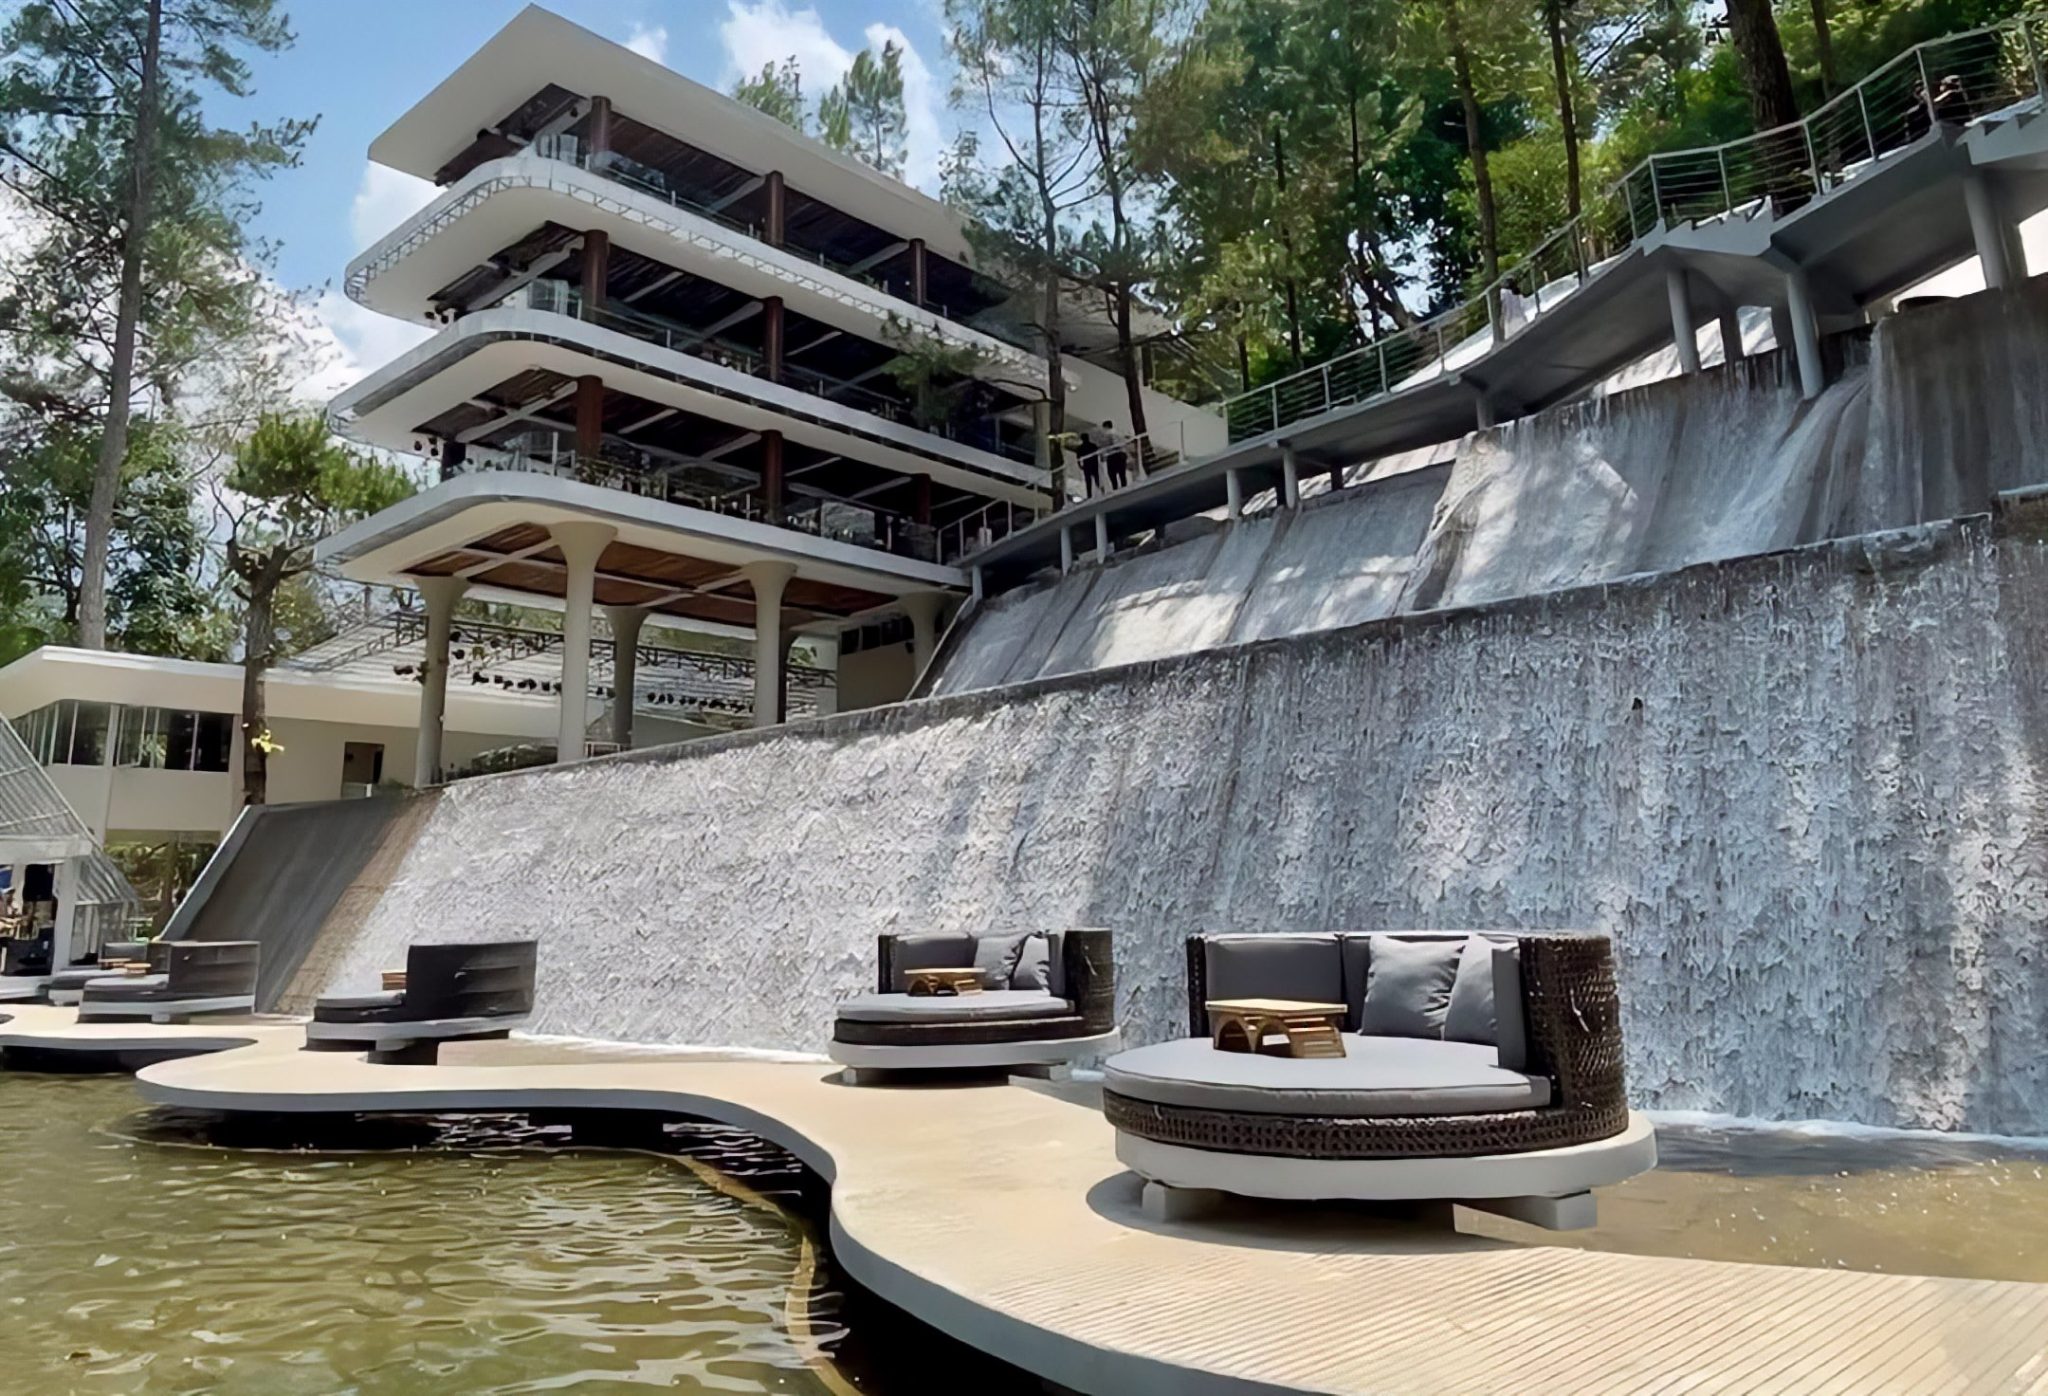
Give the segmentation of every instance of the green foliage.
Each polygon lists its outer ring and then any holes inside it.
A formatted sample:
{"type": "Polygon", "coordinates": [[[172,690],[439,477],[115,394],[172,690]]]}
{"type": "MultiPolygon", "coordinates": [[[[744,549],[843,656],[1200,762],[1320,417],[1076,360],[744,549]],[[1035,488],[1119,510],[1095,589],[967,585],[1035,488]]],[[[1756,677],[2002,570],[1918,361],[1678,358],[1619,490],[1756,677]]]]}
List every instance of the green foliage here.
{"type": "Polygon", "coordinates": [[[779,63],[766,63],[756,77],[739,79],[730,94],[743,104],[751,106],[800,131],[805,128],[805,109],[798,63],[793,54],[779,63]]]}
{"type": "Polygon", "coordinates": [[[901,179],[907,154],[907,122],[901,65],[902,48],[890,39],[879,52],[867,48],[857,53],[844,79],[821,100],[820,115],[821,138],[888,175],[901,179]]]}
{"type": "Polygon", "coordinates": [[[976,372],[988,363],[987,356],[971,346],[947,343],[891,312],[881,330],[883,341],[897,352],[884,366],[890,377],[912,397],[912,413],[920,424],[932,428],[953,421],[976,385],[976,372]]]}

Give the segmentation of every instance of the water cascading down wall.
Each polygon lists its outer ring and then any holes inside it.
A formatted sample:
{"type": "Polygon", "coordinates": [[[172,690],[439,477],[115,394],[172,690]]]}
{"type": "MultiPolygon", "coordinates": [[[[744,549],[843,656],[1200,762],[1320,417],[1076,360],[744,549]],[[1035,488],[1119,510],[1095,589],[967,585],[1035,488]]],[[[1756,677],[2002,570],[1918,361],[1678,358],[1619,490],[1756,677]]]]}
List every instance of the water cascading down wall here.
{"type": "Polygon", "coordinates": [[[1135,1039],[1183,1032],[1181,938],[1199,928],[1588,927],[1611,932],[1620,951],[1633,1094],[1640,1104],[1778,1117],[2048,1134],[2048,546],[2030,508],[1836,541],[1812,540],[1978,508],[2044,474],[2038,459],[2045,313],[2039,287],[1885,325],[1827,401],[1794,407],[1763,365],[1748,383],[1660,385],[1640,403],[1620,401],[1466,443],[1404,560],[1366,507],[1377,488],[1348,491],[1290,521],[1252,520],[1106,570],[1152,567],[1191,604],[1128,658],[1130,628],[1115,609],[1074,601],[1082,577],[998,602],[953,647],[939,697],[672,749],[457,785],[432,796],[376,888],[331,920],[285,1007],[320,988],[372,981],[414,939],[537,935],[543,944],[538,1030],[817,1050],[838,997],[868,986],[877,931],[1094,924],[1116,930],[1121,1013],[1135,1039]],[[1615,422],[1649,451],[1695,432],[1720,431],[1723,456],[1775,433],[1772,457],[1701,479],[1710,450],[1647,464],[1615,444],[1615,422]],[[969,666],[995,667],[990,639],[1006,612],[1068,608],[1039,648],[1007,647],[1036,666],[969,683],[969,666]],[[1300,556],[1274,556],[1272,535],[1325,532],[1300,556]],[[1213,579],[1236,548],[1234,596],[1213,579]],[[1097,649],[1105,617],[1125,639],[1097,649]]]}

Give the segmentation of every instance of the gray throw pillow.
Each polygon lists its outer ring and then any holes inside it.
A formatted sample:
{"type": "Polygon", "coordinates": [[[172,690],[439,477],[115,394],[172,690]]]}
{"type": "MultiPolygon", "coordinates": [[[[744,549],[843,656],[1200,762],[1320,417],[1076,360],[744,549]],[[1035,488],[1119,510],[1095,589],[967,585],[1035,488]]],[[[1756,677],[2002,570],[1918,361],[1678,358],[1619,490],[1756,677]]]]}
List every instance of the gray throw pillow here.
{"type": "Polygon", "coordinates": [[[1441,1039],[1453,982],[1464,942],[1457,940],[1404,941],[1384,934],[1371,937],[1368,985],[1362,1008],[1360,1032],[1369,1035],[1441,1039]]]}
{"type": "Polygon", "coordinates": [[[1443,1025],[1445,1040],[1497,1046],[1494,944],[1483,937],[1475,936],[1466,940],[1460,954],[1443,1025]]]}
{"type": "Polygon", "coordinates": [[[1030,934],[1024,938],[1016,964],[1011,976],[1009,985],[1012,989],[1050,991],[1051,967],[1049,940],[1044,934],[1030,934]]]}
{"type": "Polygon", "coordinates": [[[980,972],[983,989],[994,990],[1009,988],[1026,938],[1024,934],[1010,935],[985,935],[977,937],[972,966],[980,972]]]}

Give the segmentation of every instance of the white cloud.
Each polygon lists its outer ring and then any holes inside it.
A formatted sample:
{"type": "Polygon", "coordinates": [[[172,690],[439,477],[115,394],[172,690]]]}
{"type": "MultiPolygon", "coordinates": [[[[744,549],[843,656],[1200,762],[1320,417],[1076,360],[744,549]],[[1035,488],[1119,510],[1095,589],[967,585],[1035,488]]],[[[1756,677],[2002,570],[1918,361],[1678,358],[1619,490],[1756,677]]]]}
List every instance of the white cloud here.
{"type": "Polygon", "coordinates": [[[329,288],[313,303],[312,310],[320,329],[332,341],[331,368],[307,384],[306,395],[323,401],[422,342],[434,332],[430,326],[399,319],[369,309],[347,298],[339,289],[329,288]]]}
{"type": "Polygon", "coordinates": [[[663,26],[651,26],[644,23],[636,23],[624,43],[625,47],[656,63],[665,63],[669,40],[668,30],[663,26]]]}
{"type": "Polygon", "coordinates": [[[356,251],[360,251],[392,231],[439,193],[433,182],[375,163],[366,162],[350,211],[350,227],[356,251]]]}
{"type": "MultiPolygon", "coordinates": [[[[812,101],[843,78],[855,54],[832,36],[815,7],[791,10],[786,0],[728,0],[728,15],[719,28],[727,59],[724,83],[759,73],[764,66],[795,56],[801,75],[805,97],[812,101]]],[[[866,27],[863,43],[878,50],[888,41],[901,46],[906,116],[906,179],[928,190],[936,187],[942,142],[939,111],[942,94],[928,65],[899,27],[877,22],[866,27]]]]}

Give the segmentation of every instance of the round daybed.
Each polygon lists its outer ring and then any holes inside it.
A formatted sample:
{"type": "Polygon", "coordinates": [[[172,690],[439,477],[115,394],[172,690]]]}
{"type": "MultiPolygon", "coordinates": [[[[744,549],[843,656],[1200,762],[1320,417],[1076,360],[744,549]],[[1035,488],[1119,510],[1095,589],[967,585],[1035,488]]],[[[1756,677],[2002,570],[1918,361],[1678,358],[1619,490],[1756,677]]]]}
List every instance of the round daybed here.
{"type": "Polygon", "coordinates": [[[1049,933],[884,935],[878,938],[878,990],[839,1003],[829,1055],[856,1079],[866,1072],[913,1070],[1062,1066],[1117,1050],[1121,1040],[1114,1021],[1114,974],[1107,930],[1074,929],[1049,933]],[[912,993],[921,970],[974,970],[976,983],[969,992],[912,993]]]}
{"type": "Polygon", "coordinates": [[[1591,1225],[1593,1189],[1654,1167],[1655,1135],[1624,1101],[1618,1001],[1609,942],[1596,934],[1436,933],[1200,936],[1189,941],[1189,1024],[1200,1036],[1133,1049],[1105,1062],[1104,1103],[1122,1162],[1147,1180],[1146,1207],[1157,1215],[1184,1215],[1218,1192],[1286,1199],[1456,1200],[1550,1226],[1591,1225]],[[1342,1010],[1339,1055],[1291,1056],[1276,1037],[1260,1051],[1220,1050],[1207,1034],[1212,1001],[1323,1002],[1342,1010]]]}

